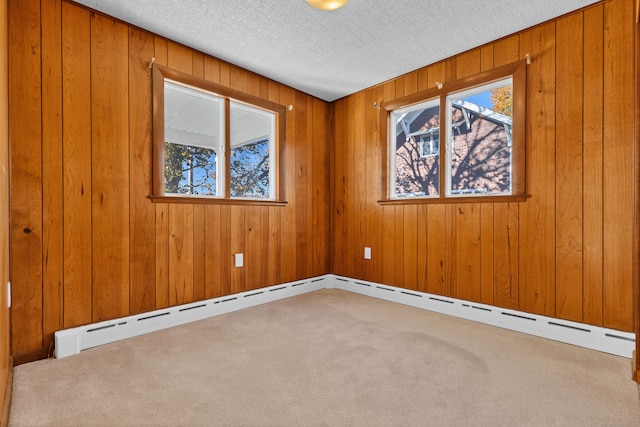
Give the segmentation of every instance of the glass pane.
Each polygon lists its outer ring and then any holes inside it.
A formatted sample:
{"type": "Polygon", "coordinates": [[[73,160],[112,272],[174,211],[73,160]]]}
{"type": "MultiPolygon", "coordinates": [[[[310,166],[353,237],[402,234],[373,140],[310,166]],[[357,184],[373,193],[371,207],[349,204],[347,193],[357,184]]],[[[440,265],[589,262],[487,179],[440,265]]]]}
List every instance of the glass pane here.
{"type": "Polygon", "coordinates": [[[439,168],[440,156],[440,117],[439,100],[432,100],[418,105],[394,111],[391,115],[392,149],[392,162],[394,169],[392,188],[393,192],[392,197],[404,197],[437,196],[439,192],[440,172],[439,168]]]}
{"type": "Polygon", "coordinates": [[[498,82],[448,97],[448,105],[450,109],[450,119],[451,151],[448,156],[450,168],[450,194],[455,195],[500,195],[511,194],[512,188],[511,170],[512,166],[512,109],[513,103],[511,79],[498,82]]]}
{"type": "Polygon", "coordinates": [[[217,195],[217,155],[214,150],[200,147],[194,147],[166,142],[165,145],[165,194],[193,195],[217,195]]]}
{"type": "Polygon", "coordinates": [[[223,126],[222,116],[223,108],[223,100],[207,92],[171,82],[165,80],[165,149],[164,154],[165,194],[215,196],[221,193],[219,171],[219,159],[223,142],[222,134],[223,126]]]}
{"type": "Polygon", "coordinates": [[[275,114],[241,104],[231,102],[230,115],[230,142],[231,146],[230,169],[230,197],[247,198],[270,199],[274,198],[273,191],[274,176],[273,153],[275,129],[275,114]]]}

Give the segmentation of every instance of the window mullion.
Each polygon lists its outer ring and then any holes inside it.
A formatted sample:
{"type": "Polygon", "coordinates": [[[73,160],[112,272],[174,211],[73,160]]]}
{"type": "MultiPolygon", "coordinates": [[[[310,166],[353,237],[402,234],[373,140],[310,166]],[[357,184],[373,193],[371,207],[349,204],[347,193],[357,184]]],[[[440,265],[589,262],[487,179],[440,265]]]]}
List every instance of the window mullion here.
{"type": "Polygon", "coordinates": [[[231,150],[230,137],[231,133],[230,124],[230,99],[225,97],[224,108],[224,177],[225,175],[224,184],[224,197],[228,199],[230,196],[230,166],[231,150]]]}
{"type": "Polygon", "coordinates": [[[449,166],[448,157],[450,154],[450,149],[451,143],[449,135],[449,129],[448,122],[449,112],[447,109],[447,98],[445,94],[440,96],[440,124],[439,122],[440,130],[440,155],[439,192],[438,197],[443,198],[447,196],[447,184],[449,180],[449,166]]]}

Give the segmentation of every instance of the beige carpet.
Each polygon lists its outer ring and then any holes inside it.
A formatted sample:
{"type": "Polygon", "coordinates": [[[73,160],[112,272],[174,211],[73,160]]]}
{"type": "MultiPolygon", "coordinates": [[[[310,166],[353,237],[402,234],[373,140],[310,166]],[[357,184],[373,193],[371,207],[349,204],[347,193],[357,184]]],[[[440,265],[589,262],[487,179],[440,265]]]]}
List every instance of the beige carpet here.
{"type": "Polygon", "coordinates": [[[54,425],[59,426],[442,426],[640,426],[640,403],[637,384],[631,380],[631,360],[337,290],[327,289],[88,350],[66,359],[41,361],[18,366],[15,370],[10,426],[54,425]]]}

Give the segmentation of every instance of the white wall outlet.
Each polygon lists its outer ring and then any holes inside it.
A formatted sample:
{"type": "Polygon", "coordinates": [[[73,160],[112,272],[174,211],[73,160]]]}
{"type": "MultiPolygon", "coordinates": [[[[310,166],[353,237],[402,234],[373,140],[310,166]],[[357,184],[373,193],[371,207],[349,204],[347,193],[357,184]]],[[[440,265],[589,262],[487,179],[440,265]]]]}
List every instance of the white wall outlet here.
{"type": "Polygon", "coordinates": [[[10,308],[11,306],[12,299],[11,296],[11,281],[7,282],[7,307],[10,308]]]}
{"type": "Polygon", "coordinates": [[[364,258],[367,259],[371,259],[371,248],[369,247],[365,247],[364,250],[364,258]]]}
{"type": "Polygon", "coordinates": [[[237,253],[239,254],[235,254],[235,267],[243,267],[244,260],[243,259],[243,253],[237,253]]]}

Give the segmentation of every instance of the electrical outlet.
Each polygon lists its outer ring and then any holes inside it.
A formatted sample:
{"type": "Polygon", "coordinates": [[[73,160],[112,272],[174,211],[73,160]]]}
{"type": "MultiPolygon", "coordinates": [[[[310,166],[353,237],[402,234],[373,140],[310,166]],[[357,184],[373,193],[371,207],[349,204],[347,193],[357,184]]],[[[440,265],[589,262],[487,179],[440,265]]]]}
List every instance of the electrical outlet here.
{"type": "Polygon", "coordinates": [[[364,250],[364,258],[367,259],[371,259],[371,248],[369,247],[365,247],[364,250]]]}
{"type": "Polygon", "coordinates": [[[7,282],[7,307],[10,308],[11,306],[11,281],[7,282]]]}
{"type": "Polygon", "coordinates": [[[243,267],[243,254],[241,253],[237,253],[239,254],[235,254],[235,267],[243,267]]]}

